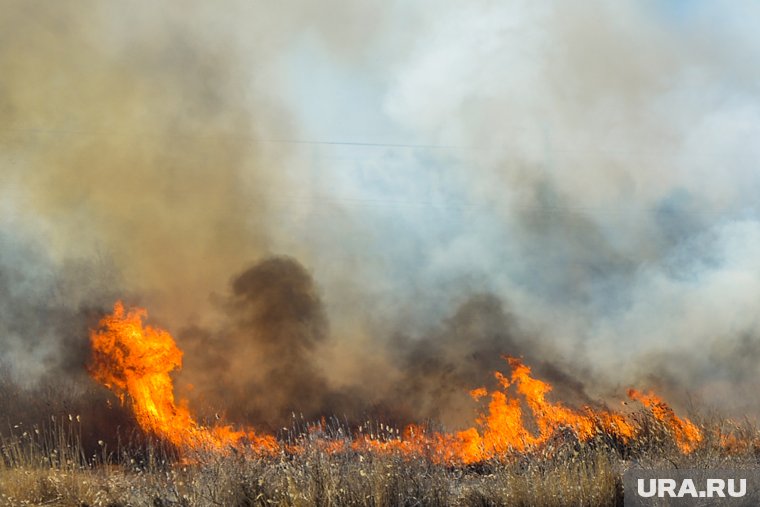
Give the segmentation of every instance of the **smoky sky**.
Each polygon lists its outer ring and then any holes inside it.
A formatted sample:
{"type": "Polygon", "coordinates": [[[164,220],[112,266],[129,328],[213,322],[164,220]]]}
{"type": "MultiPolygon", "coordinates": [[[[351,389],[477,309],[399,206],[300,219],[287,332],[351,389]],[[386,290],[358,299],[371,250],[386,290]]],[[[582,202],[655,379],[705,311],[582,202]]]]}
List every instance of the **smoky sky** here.
{"type": "Polygon", "coordinates": [[[200,412],[276,427],[297,411],[307,416],[384,412],[390,417],[439,419],[456,424],[469,403],[466,390],[488,383],[503,354],[523,357],[542,376],[556,382],[557,396],[577,404],[602,402],[620,395],[629,384],[661,389],[678,405],[690,399],[747,415],[758,410],[750,395],[757,380],[760,221],[757,210],[760,109],[757,68],[760,44],[752,19],[760,13],[751,2],[509,2],[320,2],[183,2],[75,2],[5,1],[0,28],[0,335],[4,368],[25,385],[59,374],[86,383],[87,331],[117,298],[148,308],[152,324],[171,330],[185,354],[185,367],[176,377],[178,390],[200,412]]]}

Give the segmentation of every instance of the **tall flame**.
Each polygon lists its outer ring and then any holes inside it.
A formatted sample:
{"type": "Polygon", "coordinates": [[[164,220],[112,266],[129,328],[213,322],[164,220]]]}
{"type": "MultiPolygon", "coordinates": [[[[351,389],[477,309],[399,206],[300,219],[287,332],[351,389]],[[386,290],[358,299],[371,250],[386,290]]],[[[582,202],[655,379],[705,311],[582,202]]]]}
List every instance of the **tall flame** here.
{"type": "MultiPolygon", "coordinates": [[[[400,452],[415,455],[428,455],[433,461],[449,463],[472,463],[504,455],[514,451],[524,451],[544,444],[560,430],[570,430],[583,442],[603,432],[625,443],[636,437],[639,427],[630,417],[620,413],[587,407],[580,411],[546,400],[552,385],[533,377],[529,367],[516,358],[505,357],[511,368],[510,377],[494,372],[500,389],[489,393],[484,387],[474,389],[470,394],[475,401],[488,398],[487,409],[477,417],[475,426],[454,433],[430,432],[417,425],[409,425],[401,436],[387,435],[383,438],[362,434],[351,442],[325,441],[322,447],[329,452],[336,452],[349,446],[356,450],[400,452]]],[[[208,447],[221,450],[231,447],[249,446],[261,452],[274,452],[282,448],[273,435],[261,435],[252,429],[237,430],[227,425],[204,427],[191,416],[185,401],[175,402],[170,373],[182,366],[182,353],[169,333],[143,324],[148,312],[139,308],[126,310],[121,302],[116,302],[113,313],[102,319],[98,330],[91,331],[92,359],[88,369],[92,377],[116,393],[123,403],[129,402],[141,428],[182,448],[208,447]]],[[[681,452],[690,453],[703,439],[701,429],[687,419],[679,417],[660,397],[631,389],[627,392],[630,398],[643,404],[670,431],[681,452]]],[[[298,452],[298,446],[289,446],[288,451],[298,452]]]]}
{"type": "Polygon", "coordinates": [[[112,390],[124,403],[128,397],[137,422],[143,430],[165,439],[178,447],[210,447],[218,449],[249,443],[266,450],[274,450],[279,447],[273,436],[260,436],[251,430],[245,431],[235,430],[229,426],[202,427],[191,415],[185,402],[176,403],[173,392],[173,382],[169,374],[182,365],[182,353],[168,332],[148,326],[143,326],[143,319],[148,315],[144,309],[136,308],[126,311],[122,302],[116,302],[113,313],[100,320],[100,329],[91,331],[90,336],[93,354],[89,369],[91,376],[112,390]]]}

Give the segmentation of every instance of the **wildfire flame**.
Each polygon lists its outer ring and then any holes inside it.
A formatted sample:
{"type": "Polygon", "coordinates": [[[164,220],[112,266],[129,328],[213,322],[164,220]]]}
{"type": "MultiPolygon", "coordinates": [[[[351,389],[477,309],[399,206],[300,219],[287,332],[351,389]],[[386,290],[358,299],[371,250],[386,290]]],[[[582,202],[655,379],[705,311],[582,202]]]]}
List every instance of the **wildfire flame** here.
{"type": "MultiPolygon", "coordinates": [[[[415,425],[406,426],[402,434],[385,438],[362,434],[351,441],[325,441],[322,447],[329,453],[347,449],[425,455],[438,462],[453,463],[472,463],[541,446],[561,430],[571,430],[580,441],[586,441],[603,432],[625,443],[636,437],[639,427],[625,414],[589,407],[579,411],[546,399],[553,386],[531,376],[531,369],[516,358],[506,357],[512,374],[508,377],[499,372],[493,373],[501,389],[491,392],[481,387],[469,392],[474,401],[488,398],[487,409],[476,418],[474,426],[454,433],[432,432],[415,425]]],[[[124,404],[128,401],[141,428],[182,448],[208,447],[219,450],[249,446],[257,451],[271,453],[284,449],[273,435],[262,435],[251,429],[235,429],[228,425],[204,427],[192,417],[185,401],[175,402],[170,373],[182,366],[182,353],[168,332],[142,324],[148,313],[142,308],[125,309],[123,303],[117,302],[112,313],[101,320],[98,329],[91,331],[92,359],[88,369],[92,377],[113,391],[124,404]]],[[[671,433],[675,442],[684,454],[693,451],[703,439],[701,429],[687,419],[679,417],[664,401],[652,393],[645,394],[630,388],[628,396],[646,407],[671,433]]],[[[287,451],[298,452],[298,446],[290,446],[287,451]]]]}
{"type": "Polygon", "coordinates": [[[655,418],[670,428],[679,447],[683,452],[690,452],[701,442],[703,437],[699,428],[687,419],[679,418],[669,406],[660,398],[653,393],[644,394],[634,389],[628,389],[628,396],[632,399],[638,401],[651,410],[655,418]]]}
{"type": "Polygon", "coordinates": [[[163,330],[143,325],[143,319],[148,315],[144,309],[136,308],[126,311],[122,302],[116,302],[113,313],[100,320],[100,329],[91,331],[92,360],[89,366],[91,376],[113,391],[124,404],[127,396],[137,421],[143,430],[165,439],[178,447],[210,447],[219,449],[248,443],[263,450],[277,450],[278,444],[274,437],[257,435],[254,430],[240,431],[228,426],[203,427],[197,423],[190,413],[185,402],[176,403],[173,392],[173,382],[169,374],[182,365],[182,353],[169,333],[163,330]]]}

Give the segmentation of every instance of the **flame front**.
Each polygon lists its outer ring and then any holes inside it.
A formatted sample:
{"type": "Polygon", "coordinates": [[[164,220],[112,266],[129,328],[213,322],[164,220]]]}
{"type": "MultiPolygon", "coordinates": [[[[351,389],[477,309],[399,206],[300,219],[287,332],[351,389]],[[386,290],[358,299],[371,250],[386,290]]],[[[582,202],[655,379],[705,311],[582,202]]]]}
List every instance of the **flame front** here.
{"type": "Polygon", "coordinates": [[[101,319],[99,329],[89,334],[93,353],[89,369],[91,376],[112,390],[125,403],[127,396],[137,421],[143,430],[162,438],[179,447],[210,447],[218,449],[250,443],[260,449],[273,450],[279,448],[276,440],[270,436],[260,436],[251,430],[235,430],[229,426],[203,427],[195,421],[184,402],[176,404],[170,372],[181,367],[183,354],[167,331],[143,325],[143,320],[147,315],[146,310],[137,308],[126,311],[122,303],[116,302],[113,313],[101,319]]]}
{"type": "MultiPolygon", "coordinates": [[[[350,442],[324,441],[321,447],[328,452],[339,452],[349,448],[374,452],[399,452],[410,455],[424,455],[439,463],[472,463],[539,447],[562,430],[572,431],[580,441],[588,441],[596,435],[604,433],[627,443],[636,437],[640,428],[631,417],[621,413],[587,407],[580,411],[546,400],[552,385],[533,377],[529,367],[516,358],[506,357],[512,374],[508,377],[499,372],[494,373],[500,389],[489,393],[484,387],[469,392],[475,401],[488,398],[487,409],[477,417],[472,427],[454,433],[432,432],[415,425],[407,426],[402,435],[361,435],[350,442]]],[[[147,311],[137,308],[126,310],[121,302],[116,302],[113,313],[102,319],[98,330],[91,331],[92,359],[88,369],[92,377],[113,391],[124,404],[128,401],[141,428],[182,448],[211,448],[219,450],[247,446],[257,451],[270,453],[285,449],[297,453],[300,448],[297,444],[284,448],[272,435],[262,435],[251,429],[238,430],[226,425],[203,427],[192,417],[185,402],[175,402],[171,372],[182,367],[182,353],[169,333],[143,324],[147,311]]],[[[682,452],[689,453],[703,440],[702,430],[690,421],[680,417],[659,397],[630,389],[627,395],[648,409],[656,420],[665,426],[682,452]]]]}
{"type": "Polygon", "coordinates": [[[657,420],[666,425],[671,431],[677,444],[682,451],[687,453],[692,451],[703,439],[701,432],[697,426],[687,419],[683,419],[677,416],[673,410],[660,398],[653,393],[644,394],[634,389],[629,389],[628,394],[631,399],[638,401],[650,409],[657,420]]]}
{"type": "Polygon", "coordinates": [[[626,442],[635,436],[636,426],[622,414],[586,407],[585,412],[577,412],[559,403],[552,403],[545,399],[552,387],[547,383],[532,377],[530,368],[514,357],[506,357],[512,369],[511,377],[507,378],[499,372],[493,373],[502,389],[490,393],[484,388],[474,389],[470,394],[476,400],[489,396],[488,410],[476,419],[477,425],[453,434],[435,433],[425,438],[419,437],[415,439],[420,450],[425,449],[438,461],[447,462],[473,463],[516,452],[521,452],[544,444],[561,429],[567,429],[573,432],[580,441],[587,441],[600,432],[604,432],[626,442]],[[519,397],[509,397],[507,390],[513,386],[529,408],[529,413],[524,412],[519,397]],[[536,432],[529,431],[525,421],[528,416],[532,417],[536,432]]]}

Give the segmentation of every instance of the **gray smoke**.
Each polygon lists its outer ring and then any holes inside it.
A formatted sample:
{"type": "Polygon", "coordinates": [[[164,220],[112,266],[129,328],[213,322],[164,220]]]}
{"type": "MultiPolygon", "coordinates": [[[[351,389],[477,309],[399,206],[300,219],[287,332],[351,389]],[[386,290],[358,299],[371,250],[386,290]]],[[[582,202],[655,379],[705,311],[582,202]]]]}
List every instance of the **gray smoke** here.
{"type": "Polygon", "coordinates": [[[399,420],[432,418],[457,426],[473,408],[466,391],[494,381],[490,372],[503,366],[501,354],[521,356],[571,404],[594,403],[620,397],[628,384],[657,388],[682,408],[690,397],[744,414],[758,411],[751,391],[757,383],[760,223],[755,199],[760,183],[754,164],[760,123],[756,61],[760,47],[752,19],[758,8],[749,2],[671,3],[596,0],[579,5],[563,2],[347,2],[185,2],[180,10],[170,2],[76,2],[7,1],[0,23],[0,352],[12,381],[29,387],[62,376],[86,386],[87,330],[118,298],[147,307],[153,324],[170,329],[185,352],[185,368],[177,377],[178,389],[199,411],[277,428],[292,412],[360,418],[371,412],[399,420]]]}

